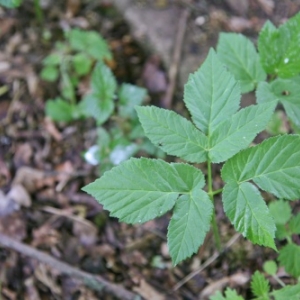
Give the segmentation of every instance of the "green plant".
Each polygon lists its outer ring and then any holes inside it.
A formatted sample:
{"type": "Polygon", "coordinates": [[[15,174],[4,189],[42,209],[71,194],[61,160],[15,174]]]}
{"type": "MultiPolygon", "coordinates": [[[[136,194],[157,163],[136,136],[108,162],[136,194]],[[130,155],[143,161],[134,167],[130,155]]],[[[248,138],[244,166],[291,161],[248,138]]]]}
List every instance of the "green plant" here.
{"type": "MultiPolygon", "coordinates": [[[[280,289],[270,291],[270,282],[266,279],[264,275],[257,270],[252,276],[251,283],[251,290],[254,296],[253,300],[272,300],[270,299],[279,300],[287,300],[285,299],[294,300],[298,300],[300,293],[300,283],[293,285],[288,285],[286,286],[281,282],[284,286],[280,289]]],[[[210,297],[210,300],[244,300],[244,298],[238,295],[236,291],[229,288],[225,289],[225,297],[220,293],[222,292],[217,292],[215,295],[210,297]]],[[[267,270],[266,272],[270,275],[275,276],[277,269],[277,264],[270,266],[266,267],[271,271],[271,275],[267,270]]]]}
{"type": "MultiPolygon", "coordinates": [[[[90,73],[94,62],[99,62],[95,68],[92,77],[92,88],[97,96],[102,96],[103,91],[107,90],[103,103],[110,103],[110,111],[113,107],[110,97],[109,91],[114,90],[116,84],[110,69],[100,62],[104,60],[112,60],[112,55],[106,42],[99,34],[93,31],[85,31],[77,29],[73,29],[66,33],[66,41],[56,43],[54,52],[47,56],[43,61],[44,66],[41,72],[41,77],[45,80],[53,82],[58,80],[62,95],[53,100],[48,100],[46,104],[46,114],[51,117],[54,121],[63,121],[68,122],[75,119],[78,119],[84,116],[85,112],[81,106],[76,100],[76,93],[79,82],[82,78],[90,73]],[[102,85],[96,81],[101,80],[102,76],[108,76],[107,83],[103,80],[102,85]],[[98,92],[100,88],[102,92],[98,92]]],[[[101,114],[105,119],[107,111],[101,114]]]]}
{"type": "Polygon", "coordinates": [[[132,156],[139,150],[143,150],[152,155],[158,156],[162,154],[146,140],[134,109],[135,105],[142,105],[147,93],[145,89],[131,84],[124,83],[119,86],[111,70],[103,61],[108,61],[112,59],[112,54],[106,41],[97,33],[93,31],[84,31],[77,29],[73,29],[66,34],[66,41],[55,44],[55,51],[43,60],[42,78],[49,81],[59,81],[62,95],[46,102],[46,114],[53,120],[59,122],[69,122],[77,119],[92,118],[96,121],[98,139],[97,144],[89,148],[84,155],[85,159],[92,164],[96,165],[100,164],[101,172],[107,170],[132,156]],[[78,102],[77,89],[80,80],[90,74],[92,69],[90,92],[78,102]]]}
{"type": "Polygon", "coordinates": [[[224,210],[234,227],[252,242],[277,250],[275,243],[276,224],[258,188],[277,197],[292,200],[300,198],[300,135],[286,135],[271,137],[255,147],[249,147],[256,135],[266,127],[279,100],[284,105],[287,115],[297,124],[299,116],[290,110],[291,105],[300,105],[294,103],[295,84],[299,77],[298,56],[293,54],[300,52],[300,31],[300,13],[278,29],[267,22],[259,37],[259,55],[252,43],[245,37],[239,34],[221,34],[216,54],[214,50],[210,50],[207,58],[198,71],[191,75],[184,89],[184,101],[191,115],[193,123],[171,111],[154,107],[136,107],[139,118],[147,137],[165,152],[192,163],[206,163],[207,189],[203,189],[205,184],[204,175],[201,170],[185,163],[167,163],[163,161],[144,158],[132,158],[107,172],[100,178],[82,189],[96,198],[112,216],[128,223],[142,223],[164,214],[174,208],[168,229],[168,246],[174,266],[194,253],[202,244],[211,223],[218,250],[221,246],[214,210],[214,197],[221,192],[224,210]],[[248,92],[256,88],[257,104],[239,110],[240,102],[240,91],[248,92]],[[221,174],[225,187],[215,190],[213,186],[212,163],[224,163],[221,174]],[[268,73],[273,82],[264,83],[268,73]],[[267,49],[272,43],[278,46],[271,51],[267,49]],[[289,80],[285,78],[290,76],[295,76],[289,80]],[[280,39],[285,39],[284,45],[280,39]]]}
{"type": "MultiPolygon", "coordinates": [[[[42,23],[44,19],[44,16],[41,8],[40,1],[41,0],[33,0],[34,2],[34,8],[36,17],[39,22],[42,23]]],[[[1,5],[8,8],[15,8],[20,6],[23,2],[23,0],[0,0],[0,5],[1,5]]]]}

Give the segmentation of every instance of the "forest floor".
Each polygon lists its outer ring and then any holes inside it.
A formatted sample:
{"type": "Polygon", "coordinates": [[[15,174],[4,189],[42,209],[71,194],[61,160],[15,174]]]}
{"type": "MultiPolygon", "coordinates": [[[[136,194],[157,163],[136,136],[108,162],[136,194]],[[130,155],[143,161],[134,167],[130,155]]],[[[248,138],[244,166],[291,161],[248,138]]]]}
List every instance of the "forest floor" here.
{"type": "MultiPolygon", "coordinates": [[[[107,41],[114,55],[113,60],[109,64],[119,83],[127,82],[148,88],[150,96],[147,102],[173,109],[186,116],[182,103],[182,88],[173,89],[171,100],[165,103],[161,94],[167,91],[170,80],[167,70],[175,63],[180,70],[180,63],[171,59],[169,63],[157,54],[141,47],[142,42],[131,34],[130,27],[110,1],[86,1],[82,0],[54,1],[42,1],[43,20],[39,20],[34,10],[32,1],[25,1],[19,8],[11,10],[0,8],[0,271],[0,300],[79,299],[140,299],[186,299],[191,300],[206,299],[216,291],[228,287],[234,288],[247,299],[251,299],[250,276],[257,270],[262,270],[263,261],[276,258],[274,251],[252,244],[236,234],[223,212],[220,198],[216,198],[217,220],[224,248],[223,252],[217,253],[212,235],[208,234],[204,244],[194,256],[175,267],[172,266],[167,246],[166,235],[170,214],[141,225],[126,225],[113,218],[93,198],[81,191],[82,187],[99,177],[99,166],[93,166],[86,161],[83,154],[96,142],[96,123],[91,120],[79,120],[69,123],[55,122],[45,115],[45,102],[58,96],[59,88],[57,84],[43,81],[40,76],[42,60],[54,50],[55,42],[63,40],[63,31],[73,28],[99,31],[107,41]],[[155,79],[158,75],[166,79],[163,87],[155,79]],[[145,71],[154,58],[156,62],[151,70],[145,71]]],[[[300,10],[300,1],[246,0],[208,1],[192,0],[188,1],[137,1],[141,5],[160,11],[170,6],[183,10],[188,7],[192,8],[186,21],[187,32],[197,33],[202,45],[202,57],[206,56],[209,47],[216,45],[218,33],[223,30],[243,33],[255,39],[262,25],[268,18],[278,25],[300,10]]],[[[182,45],[173,46],[183,50],[183,60],[187,60],[189,55],[197,54],[199,42],[195,37],[182,45]]],[[[90,77],[86,76],[79,86],[76,96],[79,100],[88,90],[90,77]]],[[[213,186],[221,188],[221,179],[217,176],[213,186]]],[[[290,280],[281,269],[282,280],[290,280]]],[[[218,175],[220,166],[213,170],[218,175]]]]}

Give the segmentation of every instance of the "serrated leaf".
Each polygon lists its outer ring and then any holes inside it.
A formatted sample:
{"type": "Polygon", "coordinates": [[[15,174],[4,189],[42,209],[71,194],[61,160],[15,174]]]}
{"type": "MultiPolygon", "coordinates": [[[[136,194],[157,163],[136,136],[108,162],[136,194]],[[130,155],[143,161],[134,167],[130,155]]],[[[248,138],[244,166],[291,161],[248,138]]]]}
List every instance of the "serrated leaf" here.
{"type": "Polygon", "coordinates": [[[97,60],[101,61],[105,59],[111,60],[112,56],[107,43],[97,32],[93,31],[85,31],[78,29],[72,29],[67,34],[70,44],[72,49],[79,51],[83,51],[87,53],[97,60]]]}
{"type": "Polygon", "coordinates": [[[292,217],[289,223],[290,232],[293,234],[300,234],[300,214],[296,214],[298,215],[292,217]]]}
{"type": "Polygon", "coordinates": [[[222,199],[225,213],[232,223],[236,230],[240,232],[251,241],[256,244],[267,246],[276,249],[274,242],[275,233],[276,227],[266,204],[258,190],[253,184],[246,182],[239,184],[235,182],[230,182],[224,186],[222,199]]]}
{"type": "Polygon", "coordinates": [[[189,194],[193,189],[203,187],[204,183],[204,177],[201,171],[189,165],[181,163],[169,164],[161,160],[155,160],[143,158],[139,159],[132,158],[122,163],[105,174],[94,182],[84,187],[83,190],[95,197],[97,201],[104,205],[104,208],[110,211],[112,216],[119,218],[122,221],[129,223],[138,223],[145,222],[163,214],[170,210],[174,205],[176,200],[180,194],[189,194]]]}
{"type": "Polygon", "coordinates": [[[240,83],[241,88],[241,92],[244,93],[254,90],[258,82],[266,80],[266,74],[261,66],[259,57],[257,52],[252,42],[244,36],[240,34],[232,33],[221,33],[219,39],[217,47],[217,53],[221,61],[227,66],[229,70],[240,83]]]}
{"type": "Polygon", "coordinates": [[[46,115],[48,116],[54,121],[61,122],[59,121],[65,122],[69,122],[76,118],[74,118],[74,109],[72,105],[60,98],[57,98],[53,100],[48,100],[45,107],[46,115]]]}
{"type": "Polygon", "coordinates": [[[263,274],[262,274],[258,271],[257,271],[252,275],[251,282],[251,289],[253,294],[257,297],[263,297],[259,299],[264,299],[269,300],[268,294],[270,290],[270,288],[269,281],[265,278],[263,274]]]}
{"type": "Polygon", "coordinates": [[[272,260],[268,260],[270,261],[266,261],[263,265],[263,267],[264,271],[270,275],[276,275],[278,269],[277,264],[272,260]]]}
{"type": "Polygon", "coordinates": [[[300,103],[299,99],[300,91],[300,76],[288,79],[282,79],[280,78],[275,80],[271,83],[263,83],[258,86],[257,93],[257,103],[263,103],[272,100],[280,101],[283,105],[288,116],[296,126],[300,127],[300,103]]]}
{"type": "Polygon", "coordinates": [[[293,286],[286,286],[279,290],[274,291],[270,294],[274,296],[275,300],[299,300],[300,290],[300,284],[297,284],[293,286]]]}
{"type": "Polygon", "coordinates": [[[275,224],[284,225],[288,222],[292,215],[290,204],[283,200],[277,200],[279,201],[274,201],[269,204],[269,209],[272,216],[274,218],[275,224]]]}
{"type": "Polygon", "coordinates": [[[290,78],[300,73],[300,59],[299,55],[300,45],[300,13],[291,18],[277,29],[271,22],[267,21],[260,33],[258,41],[258,47],[262,63],[266,71],[270,74],[276,74],[280,77],[285,78],[290,78]]]}
{"type": "Polygon", "coordinates": [[[43,68],[40,75],[42,79],[48,81],[53,82],[57,80],[59,75],[59,72],[56,66],[55,66],[50,65],[43,68]]]}
{"type": "Polygon", "coordinates": [[[266,126],[273,113],[276,103],[274,102],[269,102],[269,103],[252,106],[250,106],[241,110],[228,119],[220,123],[218,127],[214,130],[209,140],[210,149],[209,154],[211,161],[215,163],[223,162],[241,150],[249,146],[257,134],[263,130],[266,126]]]}
{"type": "Polygon", "coordinates": [[[19,6],[23,1],[24,0],[0,0],[0,5],[2,5],[8,8],[14,8],[19,6]]]}
{"type": "Polygon", "coordinates": [[[85,54],[83,53],[79,53],[73,56],[73,65],[75,70],[77,74],[81,76],[85,75],[89,73],[91,69],[92,63],[91,59],[85,54]]]}
{"type": "Polygon", "coordinates": [[[113,100],[115,92],[117,86],[116,81],[110,69],[106,65],[102,63],[98,63],[95,68],[92,75],[92,93],[86,96],[83,100],[81,104],[82,109],[84,110],[86,115],[94,117],[98,125],[102,124],[109,118],[112,113],[114,109],[114,102],[113,100]]]}
{"type": "Polygon", "coordinates": [[[54,54],[51,54],[44,58],[42,62],[45,65],[50,65],[55,66],[59,65],[62,61],[63,58],[62,55],[61,55],[57,53],[52,53],[54,54]]]}
{"type": "Polygon", "coordinates": [[[300,265],[299,261],[300,253],[300,246],[293,244],[288,244],[285,246],[280,250],[278,259],[280,263],[280,265],[284,266],[285,270],[290,274],[295,277],[296,277],[300,276],[300,265]]]}
{"type": "Polygon", "coordinates": [[[224,120],[224,116],[229,117],[233,115],[239,108],[240,98],[240,91],[238,83],[235,81],[233,76],[228,72],[223,64],[219,60],[215,52],[211,49],[206,59],[198,71],[190,75],[187,83],[184,88],[184,101],[192,117],[192,119],[196,126],[209,136],[214,129],[218,126],[218,123],[224,120]]]}
{"type": "Polygon", "coordinates": [[[168,228],[168,245],[173,264],[175,265],[196,252],[203,243],[206,234],[210,227],[210,222],[213,210],[213,205],[207,193],[200,189],[192,191],[189,195],[184,195],[180,196],[175,205],[175,209],[168,228]]]}
{"type": "Polygon", "coordinates": [[[172,111],[150,106],[152,107],[136,107],[139,119],[141,123],[146,135],[154,144],[159,146],[162,150],[171,155],[177,156],[191,162],[203,162],[207,160],[206,145],[207,147],[207,137],[194,126],[191,122],[172,111]]]}
{"type": "Polygon", "coordinates": [[[118,95],[119,99],[119,105],[118,107],[119,111],[119,115],[126,118],[131,118],[135,116],[136,118],[136,113],[134,109],[135,105],[141,105],[143,101],[144,101],[147,94],[147,93],[146,89],[130,84],[122,84],[119,91],[118,95]]]}
{"type": "Polygon", "coordinates": [[[281,135],[283,136],[272,137],[266,140],[257,146],[241,151],[225,163],[222,170],[222,177],[225,182],[234,182],[241,183],[247,181],[252,180],[262,189],[277,196],[279,198],[291,199],[296,199],[300,197],[300,191],[299,187],[300,177],[300,135],[281,135]]]}
{"type": "Polygon", "coordinates": [[[225,297],[223,297],[221,293],[218,291],[215,295],[210,297],[209,299],[212,300],[244,300],[244,298],[243,297],[238,295],[236,291],[229,288],[228,287],[225,291],[225,297]]]}

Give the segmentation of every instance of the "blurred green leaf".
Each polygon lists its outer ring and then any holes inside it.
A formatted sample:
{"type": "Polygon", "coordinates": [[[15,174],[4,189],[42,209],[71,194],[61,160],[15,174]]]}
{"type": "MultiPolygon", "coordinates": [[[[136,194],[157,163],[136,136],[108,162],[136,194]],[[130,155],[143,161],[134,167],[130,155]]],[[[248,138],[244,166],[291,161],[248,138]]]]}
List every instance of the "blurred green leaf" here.
{"type": "Polygon", "coordinates": [[[59,75],[59,71],[58,71],[57,67],[56,67],[52,65],[46,65],[42,70],[40,75],[42,79],[48,81],[53,82],[57,80],[59,75]]]}
{"type": "Polygon", "coordinates": [[[293,244],[288,244],[285,246],[280,250],[278,259],[280,263],[280,265],[284,266],[285,269],[287,273],[291,274],[292,276],[296,277],[300,276],[300,265],[299,261],[300,255],[300,246],[293,244]]]}
{"type": "Polygon", "coordinates": [[[269,261],[264,262],[263,267],[264,271],[270,275],[276,275],[278,268],[276,262],[272,260],[267,260],[269,261]]]}
{"type": "Polygon", "coordinates": [[[88,74],[90,71],[92,66],[92,62],[90,58],[86,54],[82,53],[77,53],[79,54],[74,55],[72,60],[74,68],[76,72],[79,76],[82,76],[88,74]]]}
{"type": "Polygon", "coordinates": [[[272,216],[274,218],[275,224],[279,224],[284,225],[288,222],[292,215],[291,208],[289,203],[281,199],[282,200],[276,200],[270,203],[269,205],[269,209],[272,216]]]}
{"type": "Polygon", "coordinates": [[[14,8],[19,6],[23,1],[24,0],[0,0],[0,5],[2,5],[8,8],[14,8]]]}

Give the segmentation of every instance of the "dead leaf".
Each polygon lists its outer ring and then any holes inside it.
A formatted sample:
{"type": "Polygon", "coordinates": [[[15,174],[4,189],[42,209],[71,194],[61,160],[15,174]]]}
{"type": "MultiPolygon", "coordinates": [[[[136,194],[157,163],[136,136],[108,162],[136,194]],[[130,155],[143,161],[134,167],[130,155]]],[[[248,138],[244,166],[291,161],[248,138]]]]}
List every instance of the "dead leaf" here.
{"type": "Polygon", "coordinates": [[[29,277],[24,281],[25,289],[26,287],[25,296],[25,300],[39,300],[41,299],[38,292],[37,288],[35,284],[35,281],[33,277],[29,277]]]}
{"type": "Polygon", "coordinates": [[[224,277],[218,280],[211,283],[204,289],[203,290],[200,295],[200,299],[205,299],[216,292],[216,291],[220,291],[224,288],[228,286],[232,288],[238,286],[244,286],[250,279],[250,275],[247,273],[237,272],[239,273],[233,274],[234,275],[224,277]]]}
{"type": "Polygon", "coordinates": [[[263,10],[267,15],[272,15],[273,13],[273,12],[275,5],[273,0],[257,0],[258,3],[263,10]]]}
{"type": "Polygon", "coordinates": [[[8,197],[0,190],[0,217],[9,215],[15,211],[19,209],[19,205],[15,202],[13,201],[8,197]]]}
{"type": "Polygon", "coordinates": [[[60,141],[62,140],[62,136],[61,134],[56,127],[54,123],[50,118],[46,117],[44,120],[44,125],[46,130],[56,141],[60,141]]]}
{"type": "Polygon", "coordinates": [[[166,91],[167,89],[167,80],[165,72],[162,71],[159,66],[160,64],[160,60],[158,56],[153,56],[148,59],[148,60],[145,65],[143,70],[142,77],[145,86],[149,91],[151,93],[162,93],[166,91]]]}
{"type": "Polygon", "coordinates": [[[85,221],[83,222],[74,221],[73,226],[73,234],[77,237],[78,237],[80,242],[83,246],[88,247],[92,246],[96,244],[97,238],[98,230],[95,225],[87,220],[81,219],[85,221]]]}
{"type": "Polygon", "coordinates": [[[163,300],[166,298],[143,279],[140,280],[140,285],[133,288],[134,291],[138,293],[147,300],[154,300],[152,299],[159,300],[163,300]]]}
{"type": "Polygon", "coordinates": [[[19,184],[23,185],[26,190],[30,193],[32,193],[39,189],[42,185],[43,187],[44,172],[41,171],[30,167],[24,167],[26,166],[19,168],[16,174],[12,184],[15,185],[19,184]]]}
{"type": "Polygon", "coordinates": [[[252,22],[245,18],[239,17],[230,17],[228,25],[230,30],[235,32],[239,32],[239,33],[247,29],[253,28],[252,27],[252,22]]]}
{"type": "Polygon", "coordinates": [[[26,143],[22,144],[18,144],[13,159],[15,167],[18,168],[25,165],[29,165],[31,164],[30,162],[32,158],[33,154],[33,150],[31,145],[28,143],[26,143]]]}
{"type": "Polygon", "coordinates": [[[51,267],[44,266],[46,265],[40,263],[36,269],[35,267],[35,272],[34,272],[37,279],[50,289],[51,293],[58,295],[61,295],[62,293],[61,288],[55,281],[55,277],[54,279],[51,275],[51,272],[47,270],[51,267]]]}
{"type": "Polygon", "coordinates": [[[28,207],[32,206],[31,205],[31,198],[26,189],[20,184],[15,184],[17,185],[13,185],[11,189],[8,193],[6,197],[10,200],[16,203],[21,206],[28,207]]]}
{"type": "Polygon", "coordinates": [[[26,228],[25,221],[21,212],[15,212],[11,214],[1,217],[0,218],[0,232],[9,236],[17,240],[23,240],[26,236],[26,228]]]}
{"type": "Polygon", "coordinates": [[[249,1],[247,0],[225,0],[225,1],[230,8],[231,9],[237,14],[240,16],[245,16],[247,14],[249,6],[249,1]]]}

